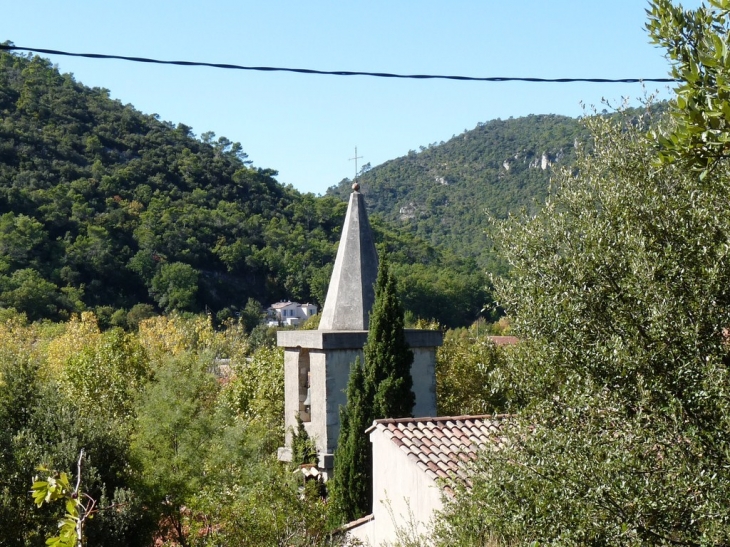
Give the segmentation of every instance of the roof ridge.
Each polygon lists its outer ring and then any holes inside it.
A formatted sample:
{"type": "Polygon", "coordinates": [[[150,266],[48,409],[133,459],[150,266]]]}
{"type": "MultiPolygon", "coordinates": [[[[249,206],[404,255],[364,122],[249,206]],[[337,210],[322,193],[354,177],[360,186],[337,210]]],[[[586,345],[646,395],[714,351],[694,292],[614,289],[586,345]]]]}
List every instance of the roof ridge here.
{"type": "Polygon", "coordinates": [[[369,433],[378,425],[405,423],[438,422],[454,421],[458,420],[462,421],[469,420],[483,420],[485,419],[500,420],[516,417],[516,414],[502,413],[498,414],[465,415],[453,416],[418,417],[392,418],[384,418],[374,420],[372,425],[364,433],[369,433]]]}

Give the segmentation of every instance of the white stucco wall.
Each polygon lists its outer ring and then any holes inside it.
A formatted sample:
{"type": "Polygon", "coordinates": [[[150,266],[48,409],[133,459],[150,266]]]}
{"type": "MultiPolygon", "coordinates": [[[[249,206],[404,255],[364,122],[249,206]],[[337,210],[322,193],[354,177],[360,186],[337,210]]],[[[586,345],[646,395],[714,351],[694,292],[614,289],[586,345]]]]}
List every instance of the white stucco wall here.
{"type": "Polygon", "coordinates": [[[351,531],[351,535],[363,541],[367,540],[373,547],[389,542],[395,542],[397,526],[408,531],[414,528],[417,533],[423,534],[429,531],[431,521],[435,512],[442,509],[441,490],[439,486],[417,467],[399,447],[375,428],[370,435],[373,453],[373,520],[351,531]]]}

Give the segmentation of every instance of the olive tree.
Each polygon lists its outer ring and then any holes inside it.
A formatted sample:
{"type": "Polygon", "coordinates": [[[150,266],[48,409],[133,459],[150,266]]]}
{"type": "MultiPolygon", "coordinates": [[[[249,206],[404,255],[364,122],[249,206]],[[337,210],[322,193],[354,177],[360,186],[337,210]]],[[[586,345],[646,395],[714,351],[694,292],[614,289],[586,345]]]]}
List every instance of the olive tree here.
{"type": "Polygon", "coordinates": [[[504,450],[485,454],[476,467],[471,494],[458,496],[447,507],[438,532],[445,544],[479,544],[494,535],[511,544],[572,545],[727,545],[730,539],[730,381],[728,377],[730,309],[730,215],[726,214],[730,191],[730,169],[721,162],[701,177],[697,170],[681,162],[657,164],[655,145],[641,119],[610,119],[598,117],[587,121],[593,135],[591,150],[581,153],[576,166],[559,174],[555,190],[540,213],[510,219],[498,228],[502,251],[512,268],[508,278],[497,284],[499,302],[513,319],[514,332],[522,341],[499,373],[515,389],[514,399],[525,403],[509,430],[510,445],[504,450]]]}

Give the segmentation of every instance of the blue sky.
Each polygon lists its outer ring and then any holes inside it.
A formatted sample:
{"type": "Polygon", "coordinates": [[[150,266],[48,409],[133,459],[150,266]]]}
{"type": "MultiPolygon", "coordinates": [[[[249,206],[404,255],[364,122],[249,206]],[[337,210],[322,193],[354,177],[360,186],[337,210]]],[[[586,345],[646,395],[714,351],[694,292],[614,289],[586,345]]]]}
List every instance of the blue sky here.
{"type": "MultiPolygon", "coordinates": [[[[661,51],[650,44],[644,28],[648,3],[641,0],[522,0],[452,0],[292,1],[288,0],[242,1],[128,0],[124,2],[25,0],[5,4],[0,22],[0,41],[9,40],[20,46],[179,60],[340,70],[492,76],[646,78],[667,76],[669,66],[661,51]]],[[[198,136],[207,130],[241,143],[255,166],[279,170],[278,180],[304,191],[323,193],[328,187],[354,174],[354,149],[374,166],[433,142],[439,142],[487,120],[548,113],[581,116],[581,103],[602,108],[602,98],[618,104],[624,96],[636,101],[646,93],[640,84],[547,84],[385,80],[362,77],[313,76],[165,66],[49,56],[62,72],[71,72],[83,84],[108,88],[112,97],[168,121],[190,125],[198,136]]],[[[651,84],[645,90],[670,96],[665,84],[651,84]]],[[[696,8],[698,1],[683,3],[696,8]]]]}

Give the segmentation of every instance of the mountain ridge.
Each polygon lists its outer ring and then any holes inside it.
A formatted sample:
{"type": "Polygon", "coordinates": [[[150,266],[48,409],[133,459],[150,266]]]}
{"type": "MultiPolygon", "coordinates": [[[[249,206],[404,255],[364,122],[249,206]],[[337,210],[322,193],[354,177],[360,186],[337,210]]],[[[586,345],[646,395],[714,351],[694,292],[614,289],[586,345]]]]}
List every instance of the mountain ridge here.
{"type": "MultiPolygon", "coordinates": [[[[579,118],[550,114],[532,114],[521,118],[499,119],[482,122],[445,142],[433,143],[372,168],[368,166],[359,173],[358,180],[373,212],[433,244],[446,247],[461,256],[474,258],[479,266],[499,275],[507,271],[490,249],[488,231],[490,218],[502,219],[523,209],[533,211],[541,207],[549,191],[554,169],[572,166],[579,143],[589,143],[589,134],[579,118]]],[[[348,178],[327,189],[326,194],[342,198],[351,182],[348,178]]],[[[666,107],[662,103],[651,107],[649,112],[662,112],[666,107]]],[[[625,114],[636,117],[643,109],[628,109],[625,114]]],[[[600,115],[612,115],[604,110],[600,115]]]]}

